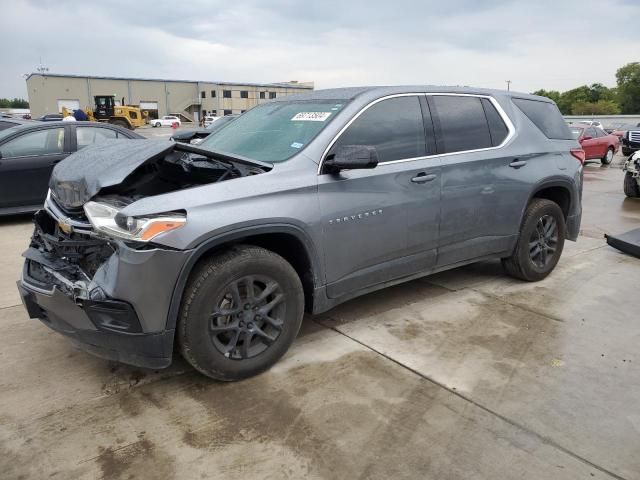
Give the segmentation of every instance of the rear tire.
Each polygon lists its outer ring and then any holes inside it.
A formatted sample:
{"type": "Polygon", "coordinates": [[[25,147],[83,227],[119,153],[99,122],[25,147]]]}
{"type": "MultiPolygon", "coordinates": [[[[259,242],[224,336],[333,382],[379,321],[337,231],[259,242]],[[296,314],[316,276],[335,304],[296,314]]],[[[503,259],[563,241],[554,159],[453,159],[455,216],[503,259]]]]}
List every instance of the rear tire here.
{"type": "Polygon", "coordinates": [[[196,369],[205,375],[218,380],[227,381],[239,380],[255,375],[268,369],[284,355],[297,335],[301,325],[304,311],[304,297],[302,285],[296,272],[288,262],[278,255],[268,250],[253,246],[236,246],[229,250],[202,261],[192,274],[183,296],[177,332],[179,348],[184,358],[196,369]]]}
{"type": "Polygon", "coordinates": [[[604,156],[601,159],[602,164],[607,165],[611,164],[614,154],[614,149],[610,146],[604,156]]]}
{"type": "Polygon", "coordinates": [[[638,180],[632,176],[632,174],[626,171],[624,181],[624,192],[626,196],[632,198],[636,198],[640,197],[640,187],[638,184],[638,180]]]}
{"type": "Polygon", "coordinates": [[[544,279],[555,267],[561,255],[566,235],[566,228],[564,214],[558,205],[554,202],[546,199],[534,198],[530,203],[525,212],[522,222],[517,243],[512,255],[502,260],[503,266],[507,273],[516,278],[527,281],[538,281],[544,279]]]}

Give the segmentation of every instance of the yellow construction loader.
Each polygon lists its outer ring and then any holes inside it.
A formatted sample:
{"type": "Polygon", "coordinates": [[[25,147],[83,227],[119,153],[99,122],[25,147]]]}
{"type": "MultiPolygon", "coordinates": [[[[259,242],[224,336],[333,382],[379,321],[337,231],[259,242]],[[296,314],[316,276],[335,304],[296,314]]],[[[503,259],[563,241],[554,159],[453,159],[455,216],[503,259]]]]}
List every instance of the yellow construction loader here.
{"type": "MultiPolygon", "coordinates": [[[[148,112],[142,112],[140,108],[132,106],[125,106],[123,98],[120,106],[115,104],[115,96],[98,95],[94,97],[95,105],[93,109],[87,108],[85,111],[90,121],[106,122],[126,128],[133,129],[145,125],[148,116],[148,112]]],[[[63,106],[62,111],[64,117],[74,114],[73,112],[63,106]]]]}

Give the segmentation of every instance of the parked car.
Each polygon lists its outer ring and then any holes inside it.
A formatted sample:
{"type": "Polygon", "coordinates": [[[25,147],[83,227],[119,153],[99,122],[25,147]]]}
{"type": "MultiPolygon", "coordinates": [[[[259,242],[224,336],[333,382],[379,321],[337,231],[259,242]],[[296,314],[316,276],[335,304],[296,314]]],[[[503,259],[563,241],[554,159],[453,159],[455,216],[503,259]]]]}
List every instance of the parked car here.
{"type": "Polygon", "coordinates": [[[573,137],[554,102],[542,97],[490,90],[406,86],[333,89],[284,97],[256,106],[196,147],[176,142],[151,140],[89,147],[59,163],[53,171],[46,208],[38,213],[19,288],[30,317],[38,318],[91,353],[134,365],[158,368],[171,364],[174,344],[197,370],[216,379],[237,380],[265,371],[285,353],[298,333],[304,312],[320,313],[356,296],[431,273],[490,258],[502,259],[507,273],[525,281],[539,281],[551,273],[561,256],[565,239],[576,240],[580,226],[584,151],[573,137]]]}
{"type": "Polygon", "coordinates": [[[225,117],[207,116],[205,116],[203,120],[203,125],[205,128],[212,124],[218,120],[225,117]]]}
{"type": "Polygon", "coordinates": [[[15,118],[8,118],[0,118],[0,131],[17,126],[27,124],[33,124],[34,122],[30,120],[19,119],[15,118]]]}
{"type": "Polygon", "coordinates": [[[638,125],[631,124],[618,123],[610,125],[604,127],[605,132],[612,134],[618,137],[621,143],[627,131],[636,127],[638,125]]]}
{"type": "Polygon", "coordinates": [[[169,126],[173,126],[173,124],[181,125],[180,119],[176,116],[164,116],[158,119],[153,119],[148,122],[154,127],[169,126]]]}
{"type": "Polygon", "coordinates": [[[615,153],[617,153],[620,144],[617,136],[607,133],[600,128],[585,126],[576,126],[575,124],[570,127],[571,134],[581,145],[585,153],[586,160],[594,159],[598,159],[604,164],[610,164],[613,159],[615,153]]]}
{"type": "Polygon", "coordinates": [[[640,123],[636,127],[630,128],[626,131],[622,139],[622,155],[628,156],[639,150],[640,150],[640,123]]]}
{"type": "Polygon", "coordinates": [[[635,151],[625,162],[623,166],[623,170],[625,174],[623,186],[624,193],[627,197],[636,198],[640,197],[640,151],[635,151]]]}
{"type": "Polygon", "coordinates": [[[573,123],[569,126],[583,126],[581,125],[598,127],[604,130],[603,124],[599,121],[587,120],[578,120],[580,121],[571,122],[573,123]]]}
{"type": "Polygon", "coordinates": [[[56,114],[46,114],[38,118],[35,120],[47,122],[56,121],[60,121],[64,119],[63,115],[59,113],[54,113],[56,114]]]}
{"type": "Polygon", "coordinates": [[[218,120],[210,124],[205,128],[190,130],[178,131],[171,137],[174,141],[193,144],[197,145],[202,142],[204,138],[219,130],[239,116],[237,115],[229,115],[222,117],[218,117],[218,120]]]}
{"type": "Polygon", "coordinates": [[[105,123],[84,122],[80,124],[68,122],[40,122],[31,121],[0,131],[0,215],[14,214],[34,211],[42,207],[47,194],[49,177],[54,166],[72,153],[89,145],[111,139],[125,138],[130,139],[143,137],[128,130],[105,123]]]}

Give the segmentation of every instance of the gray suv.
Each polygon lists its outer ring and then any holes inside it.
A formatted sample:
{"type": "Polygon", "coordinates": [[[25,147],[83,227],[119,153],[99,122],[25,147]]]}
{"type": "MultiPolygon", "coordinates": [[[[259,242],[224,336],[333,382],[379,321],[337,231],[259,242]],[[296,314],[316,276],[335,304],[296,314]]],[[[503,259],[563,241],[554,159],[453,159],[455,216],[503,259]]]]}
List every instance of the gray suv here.
{"type": "Polygon", "coordinates": [[[584,154],[552,101],[531,95],[466,88],[407,86],[333,89],[286,97],[255,107],[197,146],[150,140],[106,143],[84,149],[55,166],[45,207],[36,214],[34,232],[18,286],[29,315],[65,335],[82,348],[100,356],[135,365],[156,368],[169,366],[175,346],[199,372],[219,380],[237,380],[265,371],[285,353],[298,333],[304,312],[321,313],[351,298],[411,279],[485,259],[502,259],[506,273],[530,282],[545,278],[559,261],[565,239],[576,240],[579,231],[584,154]]]}

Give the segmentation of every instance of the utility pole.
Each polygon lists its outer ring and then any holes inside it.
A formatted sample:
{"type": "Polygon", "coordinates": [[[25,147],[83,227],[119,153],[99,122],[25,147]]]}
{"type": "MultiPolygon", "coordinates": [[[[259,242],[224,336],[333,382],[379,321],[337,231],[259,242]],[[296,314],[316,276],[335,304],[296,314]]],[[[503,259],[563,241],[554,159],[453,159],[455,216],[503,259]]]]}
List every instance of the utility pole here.
{"type": "Polygon", "coordinates": [[[506,80],[507,86],[507,91],[510,91],[510,84],[513,82],[510,80],[506,80]]]}
{"type": "Polygon", "coordinates": [[[40,60],[39,65],[36,69],[40,74],[46,74],[49,70],[49,68],[43,65],[42,62],[42,57],[40,57],[39,60],[40,60]]]}

